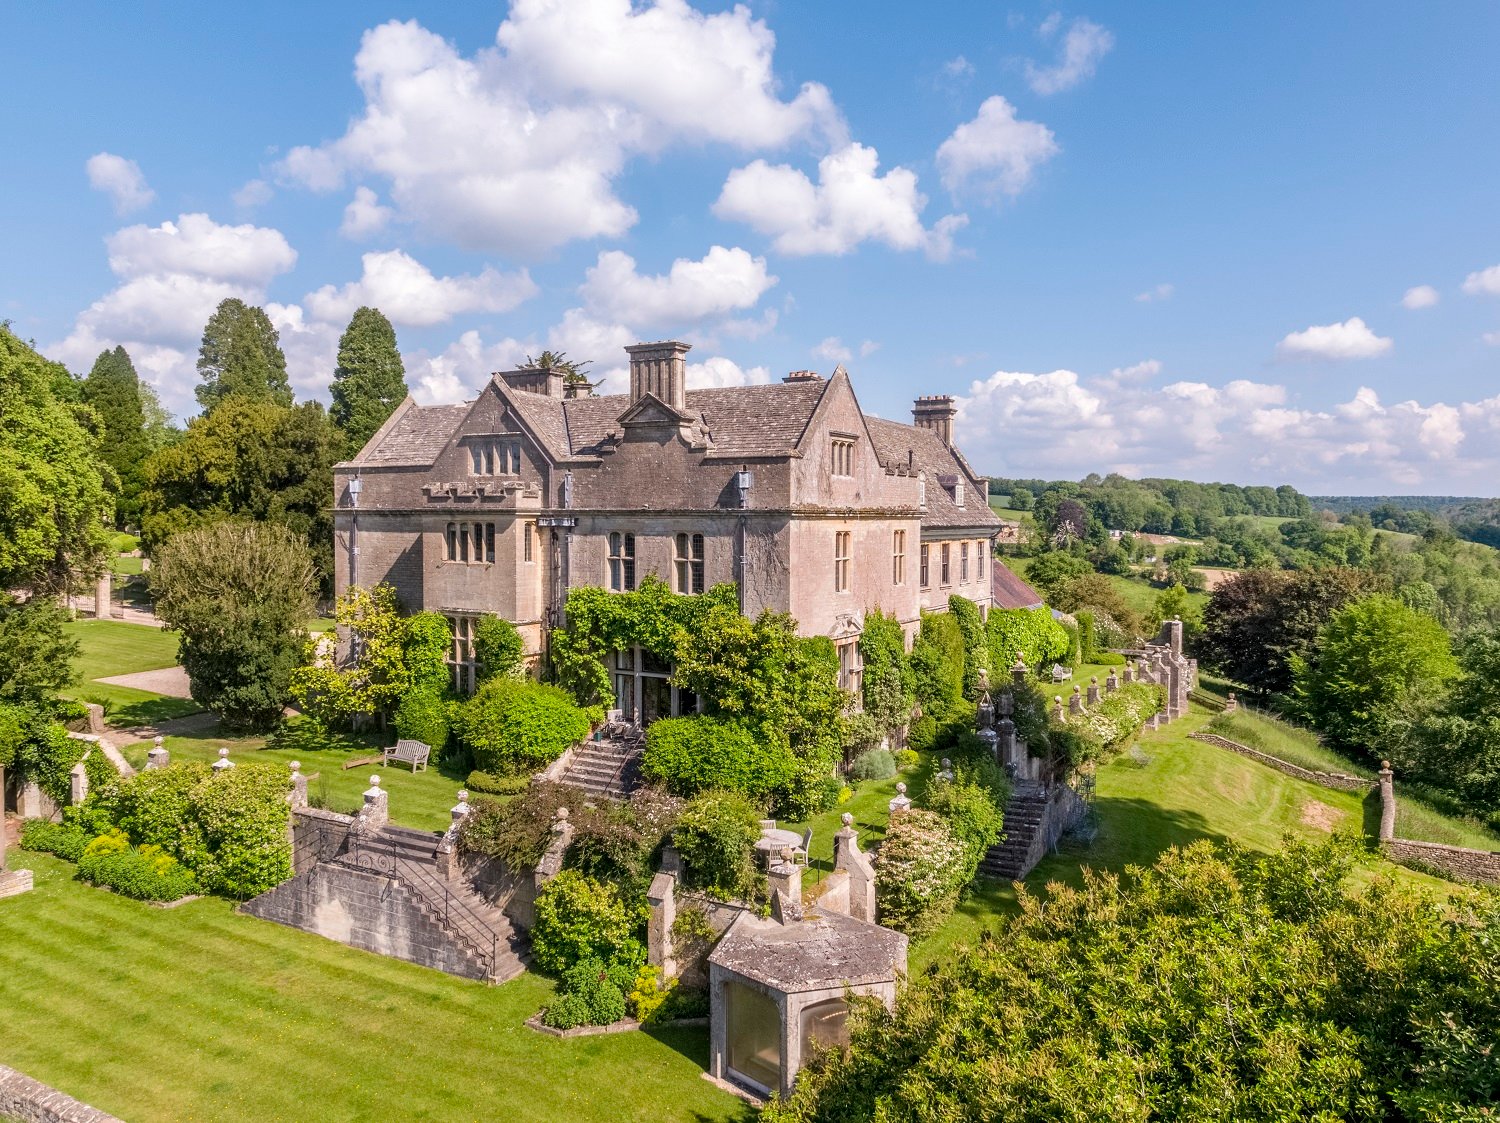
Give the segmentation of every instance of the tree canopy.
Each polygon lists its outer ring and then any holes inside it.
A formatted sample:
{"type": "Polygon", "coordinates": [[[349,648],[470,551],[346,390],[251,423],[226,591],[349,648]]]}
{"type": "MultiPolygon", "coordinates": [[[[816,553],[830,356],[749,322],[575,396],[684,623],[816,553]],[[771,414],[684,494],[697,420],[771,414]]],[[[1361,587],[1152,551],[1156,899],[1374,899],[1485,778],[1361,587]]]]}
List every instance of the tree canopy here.
{"type": "Polygon", "coordinates": [[[63,589],[73,571],[91,572],[100,567],[107,544],[106,524],[114,507],[107,487],[112,473],[100,463],[98,441],[82,421],[79,408],[57,394],[57,387],[75,385],[65,369],[43,357],[0,325],[0,590],[22,587],[48,592],[63,589]]]}
{"type": "Polygon", "coordinates": [[[339,342],[338,359],[331,388],[330,419],[346,435],[346,453],[351,455],[363,447],[408,394],[403,364],[392,323],[376,308],[360,307],[353,315],[339,342]]]}
{"type": "Polygon", "coordinates": [[[114,471],[118,481],[116,516],[122,525],[134,523],[140,482],[140,466],[151,450],[148,438],[139,379],[129,355],[121,345],[100,353],[82,387],[82,398],[99,416],[102,457],[114,471]]]}
{"type": "Polygon", "coordinates": [[[194,392],[205,413],[211,412],[227,399],[233,397],[270,401],[285,406],[291,406],[293,397],[286,370],[286,361],[279,345],[279,334],[264,311],[237,298],[227,298],[220,303],[206,324],[202,338],[197,366],[202,383],[194,392]]]}

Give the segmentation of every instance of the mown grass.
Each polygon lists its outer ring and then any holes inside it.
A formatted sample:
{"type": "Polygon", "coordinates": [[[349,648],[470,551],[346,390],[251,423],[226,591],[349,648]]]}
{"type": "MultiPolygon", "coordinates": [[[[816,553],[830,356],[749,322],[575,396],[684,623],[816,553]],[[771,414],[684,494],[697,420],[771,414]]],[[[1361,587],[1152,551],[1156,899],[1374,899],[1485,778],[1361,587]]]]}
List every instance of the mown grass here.
{"type": "Polygon", "coordinates": [[[162,629],[120,621],[86,620],[65,624],[65,632],[80,643],[80,653],[73,666],[78,679],[67,696],[106,705],[108,723],[118,729],[149,725],[164,720],[200,712],[204,708],[190,699],[172,698],[144,690],[98,682],[97,679],[171,667],[177,665],[177,636],[162,629]]]}
{"type": "MultiPolygon", "coordinates": [[[[309,793],[315,802],[327,803],[328,809],[350,814],[361,806],[372,775],[379,775],[387,793],[391,819],[395,823],[417,829],[439,831],[450,826],[452,810],[467,773],[436,762],[416,774],[403,764],[368,764],[346,770],[343,765],[356,758],[378,754],[378,745],[391,742],[390,738],[328,734],[306,719],[295,719],[273,738],[225,736],[217,727],[184,735],[167,737],[163,743],[173,761],[217,761],[220,748],[228,748],[233,762],[272,763],[288,771],[291,760],[300,761],[302,772],[310,777],[309,793]]],[[[122,752],[135,767],[142,767],[151,743],[141,742],[123,747],[122,752]]]]}
{"type": "Polygon", "coordinates": [[[530,972],[500,987],[483,986],[238,914],[224,900],[204,899],[170,910],[157,909],[75,882],[72,866],[40,854],[14,854],[14,865],[34,870],[36,890],[0,903],[0,1009],[6,1011],[0,1061],[116,1116],[134,1121],[197,1120],[415,1121],[506,1118],[531,1123],[609,1123],[751,1119],[745,1105],[699,1078],[708,1058],[706,1029],[669,1029],[566,1040],[543,1036],[522,1025],[552,994],[552,984],[530,972]]]}
{"type": "Polygon", "coordinates": [[[1374,780],[1376,770],[1322,744],[1314,733],[1294,726],[1269,714],[1242,707],[1235,712],[1216,715],[1207,727],[1207,731],[1302,767],[1317,771],[1340,772],[1374,780]]]}

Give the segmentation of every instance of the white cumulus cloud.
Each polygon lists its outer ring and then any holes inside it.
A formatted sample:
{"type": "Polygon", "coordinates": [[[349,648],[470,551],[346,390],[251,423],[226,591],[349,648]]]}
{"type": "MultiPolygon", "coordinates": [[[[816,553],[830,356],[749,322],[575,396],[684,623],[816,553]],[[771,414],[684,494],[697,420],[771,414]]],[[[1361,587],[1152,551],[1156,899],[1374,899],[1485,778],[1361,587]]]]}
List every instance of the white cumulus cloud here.
{"type": "Polygon", "coordinates": [[[686,386],[691,389],[743,386],[769,383],[772,375],[766,366],[742,367],[730,359],[720,356],[713,356],[700,363],[688,363],[686,371],[686,386]]]}
{"type": "Polygon", "coordinates": [[[618,250],[601,253],[579,290],[590,310],[605,317],[633,323],[675,325],[753,308],[778,280],[768,272],[766,260],[739,248],[730,249],[715,245],[700,260],[676,259],[666,275],[643,275],[637,272],[635,259],[618,250]]]}
{"type": "Polygon", "coordinates": [[[537,290],[526,270],[506,275],[488,267],[479,274],[437,277],[425,266],[400,250],[366,254],[362,256],[363,272],[361,279],[337,288],[328,284],[306,296],[304,303],[310,315],[322,321],[345,321],[360,305],[377,307],[394,323],[415,326],[432,326],[464,313],[509,311],[534,295],[537,290]]]}
{"type": "Polygon", "coordinates": [[[384,230],[395,213],[393,209],[380,203],[379,198],[373,190],[361,184],[356,188],[354,197],[345,207],[340,228],[340,235],[352,240],[364,240],[384,230]]]}
{"type": "Polygon", "coordinates": [[[257,178],[248,181],[232,194],[232,200],[238,207],[249,210],[262,205],[269,201],[274,195],[274,190],[271,185],[264,180],[257,178]]]}
{"type": "Polygon", "coordinates": [[[1475,295],[1491,295],[1500,296],[1500,265],[1496,265],[1468,274],[1463,284],[1463,290],[1466,294],[1475,295]]]}
{"type": "MultiPolygon", "coordinates": [[[[1025,68],[1026,78],[1033,92],[1046,96],[1071,89],[1092,76],[1099,62],[1114,46],[1114,35],[1100,25],[1080,16],[1070,23],[1061,43],[1057,60],[1053,64],[1044,66],[1028,60],[1025,68]]],[[[1056,33],[1061,21],[1060,14],[1054,13],[1039,27],[1043,38],[1049,38],[1056,33]]]]}
{"type": "Polygon", "coordinates": [[[1352,317],[1344,322],[1310,327],[1302,331],[1289,333],[1278,345],[1277,350],[1279,357],[1290,359],[1318,359],[1341,360],[1373,358],[1389,352],[1394,344],[1390,338],[1377,336],[1360,317],[1352,317]]]}
{"type": "Polygon", "coordinates": [[[990,201],[1020,194],[1029,184],[1036,168],[1050,159],[1060,150],[1050,129],[1037,122],[1017,120],[1015,106],[996,94],[983,102],[974,120],[960,125],[938,149],[937,160],[944,186],[955,195],[970,192],[990,201]]]}
{"type": "Polygon", "coordinates": [[[847,254],[865,241],[877,241],[898,250],[922,250],[935,261],[951,257],[953,235],[967,223],[966,215],[947,215],[928,229],[920,217],[928,199],[918,190],[916,173],[899,166],[878,175],[878,152],[873,148],[853,143],[824,157],[819,164],[817,184],[800,170],[759,160],[731,172],[712,211],[721,218],[743,222],[772,239],[776,251],[792,256],[847,254]]]}
{"type": "Polygon", "coordinates": [[[1404,307],[1411,310],[1423,309],[1436,305],[1440,299],[1440,295],[1434,287],[1427,285],[1420,285],[1408,289],[1404,294],[1401,302],[1404,307]]]}
{"type": "Polygon", "coordinates": [[[843,344],[837,335],[825,338],[811,349],[811,354],[832,363],[846,363],[852,360],[853,356],[852,350],[843,344]]]}
{"type": "Polygon", "coordinates": [[[149,205],[156,197],[136,162],[111,153],[101,152],[90,157],[86,162],[86,171],[91,187],[107,194],[112,198],[117,214],[126,214],[149,205]]]}
{"type": "Polygon", "coordinates": [[[279,230],[247,224],[222,226],[203,213],[182,214],[176,222],[166,221],[155,227],[137,225],[122,229],[106,238],[110,268],[118,275],[125,278],[178,274],[263,287],[273,276],[290,270],[298,257],[279,230]]]}
{"type": "Polygon", "coordinates": [[[538,253],[576,239],[619,236],[636,223],[636,211],[617,197],[614,183],[632,157],[680,143],[718,142],[745,149],[781,146],[799,139],[841,142],[845,126],[825,87],[809,82],[789,101],[779,97],[773,67],[774,35],[742,5],[716,14],[699,13],[681,0],[632,5],[629,0],[518,0],[497,32],[497,46],[468,56],[416,22],[388,22],[365,33],[355,60],[355,75],[366,103],[342,137],[320,145],[294,148],[280,165],[280,176],[318,191],[335,190],[349,175],[384,177],[395,209],[423,233],[469,249],[538,253]]]}

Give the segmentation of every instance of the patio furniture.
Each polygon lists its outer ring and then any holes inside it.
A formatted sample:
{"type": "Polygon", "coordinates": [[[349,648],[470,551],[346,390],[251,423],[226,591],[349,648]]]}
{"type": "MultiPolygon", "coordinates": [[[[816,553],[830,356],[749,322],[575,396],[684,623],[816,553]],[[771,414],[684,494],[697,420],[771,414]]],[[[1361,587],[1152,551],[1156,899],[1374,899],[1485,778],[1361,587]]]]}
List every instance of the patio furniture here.
{"type": "Polygon", "coordinates": [[[427,744],[414,740],[405,739],[397,741],[396,745],[383,750],[381,763],[383,768],[393,760],[408,764],[414,773],[420,770],[426,770],[430,758],[431,748],[427,744]]]}

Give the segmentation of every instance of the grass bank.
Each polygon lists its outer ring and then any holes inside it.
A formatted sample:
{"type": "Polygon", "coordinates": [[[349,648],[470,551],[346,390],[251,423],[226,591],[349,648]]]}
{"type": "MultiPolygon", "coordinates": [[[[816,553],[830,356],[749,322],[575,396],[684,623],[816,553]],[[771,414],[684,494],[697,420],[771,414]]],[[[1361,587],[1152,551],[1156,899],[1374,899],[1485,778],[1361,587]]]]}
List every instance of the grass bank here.
{"type": "Polygon", "coordinates": [[[141,726],[202,711],[203,707],[189,699],[170,698],[150,691],[103,683],[99,679],[177,666],[177,636],[155,627],[110,620],[79,620],[64,625],[65,633],[79,642],[80,652],[73,665],[78,681],[66,696],[105,705],[107,722],[118,729],[141,726]]]}

